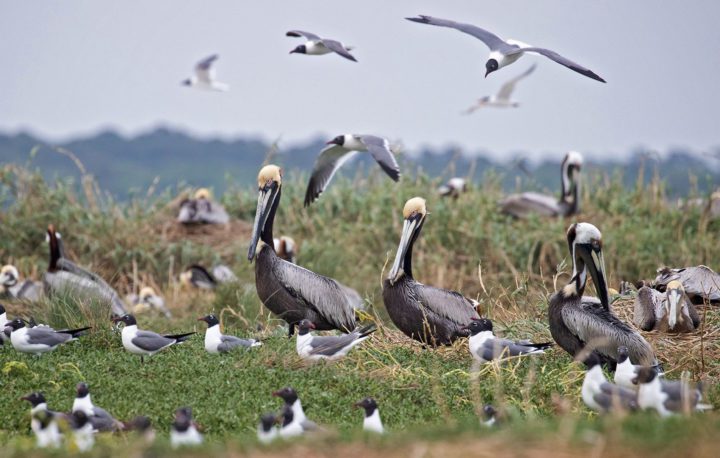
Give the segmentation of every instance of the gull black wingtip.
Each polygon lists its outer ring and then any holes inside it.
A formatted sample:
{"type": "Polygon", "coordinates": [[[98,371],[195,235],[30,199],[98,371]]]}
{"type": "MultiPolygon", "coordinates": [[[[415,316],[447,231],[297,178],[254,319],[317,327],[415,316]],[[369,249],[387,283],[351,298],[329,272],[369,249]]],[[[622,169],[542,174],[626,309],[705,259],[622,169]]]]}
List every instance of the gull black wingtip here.
{"type": "Polygon", "coordinates": [[[425,15],[419,15],[416,17],[406,17],[405,19],[413,22],[422,23],[429,23],[429,16],[425,15]]]}

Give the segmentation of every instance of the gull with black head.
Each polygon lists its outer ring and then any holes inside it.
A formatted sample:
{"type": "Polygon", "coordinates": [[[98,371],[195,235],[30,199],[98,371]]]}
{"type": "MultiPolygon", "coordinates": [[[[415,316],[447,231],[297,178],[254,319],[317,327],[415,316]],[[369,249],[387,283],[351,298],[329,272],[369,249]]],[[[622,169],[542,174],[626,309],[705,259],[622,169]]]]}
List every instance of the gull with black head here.
{"type": "Polygon", "coordinates": [[[354,347],[369,337],[369,335],[377,330],[374,324],[367,325],[350,333],[339,336],[313,336],[310,331],[315,329],[315,325],[308,320],[301,320],[298,326],[298,333],[296,339],[296,349],[298,354],[301,358],[313,361],[317,361],[322,359],[335,360],[342,358],[354,347]]]}
{"type": "Polygon", "coordinates": [[[23,320],[18,318],[6,323],[6,329],[10,328],[10,340],[13,347],[18,351],[24,353],[29,353],[37,355],[55,350],[59,346],[70,341],[75,340],[92,327],[87,327],[57,331],[47,326],[27,327],[23,320]]]}
{"type": "Polygon", "coordinates": [[[354,407],[359,408],[363,408],[364,410],[363,431],[380,434],[384,434],[384,428],[381,420],[378,406],[376,401],[374,398],[368,397],[354,404],[354,407]]]}
{"type": "Polygon", "coordinates": [[[516,341],[494,337],[492,321],[484,317],[473,321],[465,327],[471,333],[468,341],[470,353],[478,362],[485,363],[498,359],[502,359],[519,356],[542,354],[546,348],[550,348],[553,344],[552,342],[538,343],[534,343],[527,341],[516,341]]]}
{"type": "Polygon", "coordinates": [[[65,414],[58,412],[49,410],[46,399],[42,392],[34,392],[21,398],[31,404],[31,428],[36,437],[36,444],[38,448],[56,448],[61,445],[62,437],[58,423],[58,420],[65,417],[65,414]]]}
{"type": "Polygon", "coordinates": [[[94,431],[102,432],[109,431],[121,431],[124,427],[123,423],[117,420],[105,410],[93,404],[89,390],[88,384],[84,382],[79,382],[76,387],[76,397],[73,402],[72,412],[83,412],[86,416],[94,431]]]}
{"type": "Polygon", "coordinates": [[[485,77],[494,72],[517,61],[526,53],[538,54],[546,57],[553,61],[589,78],[605,83],[606,81],[594,72],[549,49],[529,45],[520,41],[511,39],[505,40],[489,31],[473,25],[423,15],[416,17],[405,18],[413,22],[451,28],[470,35],[482,41],[491,51],[485,64],[486,70],[485,77]]]}
{"type": "Polygon", "coordinates": [[[325,55],[333,52],[351,61],[357,62],[356,58],[349,52],[353,49],[336,40],[324,38],[312,33],[297,30],[287,31],[286,36],[291,37],[302,37],[306,39],[306,43],[299,45],[289,52],[291,54],[296,53],[310,55],[325,55]]]}
{"type": "Polygon", "coordinates": [[[116,323],[121,322],[125,324],[121,333],[122,343],[125,349],[130,353],[140,355],[142,363],[145,356],[151,356],[166,348],[189,339],[195,332],[172,335],[161,335],[151,331],[147,331],[138,329],[136,320],[134,316],[129,313],[120,317],[113,318],[112,321],[116,323]]]}
{"type": "Polygon", "coordinates": [[[273,396],[279,397],[284,400],[283,424],[280,433],[283,437],[283,432],[292,421],[293,425],[285,432],[292,432],[296,429],[294,425],[298,425],[304,431],[317,431],[321,429],[316,423],[308,419],[305,413],[298,395],[295,389],[291,387],[286,387],[273,393],[273,396]],[[285,411],[289,411],[289,418],[285,411]]]}
{"type": "Polygon", "coordinates": [[[470,332],[463,327],[475,319],[481,319],[476,310],[478,303],[461,295],[457,292],[425,285],[415,280],[412,271],[412,252],[414,244],[419,236],[428,214],[425,199],[418,196],[407,201],[403,209],[404,222],[400,241],[394,262],[388,276],[383,283],[383,299],[387,312],[397,328],[409,337],[431,346],[449,345],[460,337],[467,337],[470,332]]]}
{"type": "Polygon", "coordinates": [[[598,358],[592,357],[589,362],[590,368],[586,371],[581,390],[581,396],[585,404],[593,410],[601,413],[634,411],[638,409],[637,393],[632,389],[611,383],[606,379],[602,371],[602,367],[598,358]]]}
{"type": "Polygon", "coordinates": [[[222,334],[220,327],[220,323],[217,317],[213,313],[197,319],[206,322],[208,327],[205,334],[204,343],[206,351],[211,354],[224,353],[239,349],[248,349],[252,347],[256,347],[263,344],[255,339],[243,339],[235,336],[222,334]]]}
{"type": "Polygon", "coordinates": [[[304,206],[308,206],[317,199],[326,188],[339,168],[354,157],[360,152],[369,152],[385,173],[395,182],[399,181],[400,175],[400,169],[390,146],[389,141],[385,138],[372,135],[345,134],[337,136],[328,142],[328,146],[321,151],[315,163],[306,192],[304,206]]]}
{"type": "Polygon", "coordinates": [[[658,371],[652,367],[642,367],[637,370],[637,374],[633,381],[638,387],[638,403],[641,409],[654,409],[664,418],[672,415],[712,409],[711,405],[701,403],[702,399],[702,390],[700,384],[695,385],[686,381],[676,380],[671,381],[660,378],[658,371]]]}
{"type": "Polygon", "coordinates": [[[196,64],[194,70],[194,75],[182,81],[182,85],[205,90],[225,92],[229,90],[229,86],[226,84],[216,80],[216,73],[215,64],[219,57],[216,53],[203,59],[196,64]]]}
{"type": "Polygon", "coordinates": [[[175,417],[171,427],[170,436],[171,447],[174,449],[181,447],[189,447],[201,445],[203,442],[203,436],[200,432],[197,425],[193,420],[191,407],[180,407],[175,412],[175,417]]]}

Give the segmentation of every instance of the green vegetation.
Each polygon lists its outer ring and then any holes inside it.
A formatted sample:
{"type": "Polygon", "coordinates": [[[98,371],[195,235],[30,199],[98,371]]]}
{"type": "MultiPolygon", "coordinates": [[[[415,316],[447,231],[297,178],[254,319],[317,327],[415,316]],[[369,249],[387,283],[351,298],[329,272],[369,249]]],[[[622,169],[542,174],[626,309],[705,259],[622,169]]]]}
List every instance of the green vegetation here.
{"type": "MultiPolygon", "coordinates": [[[[39,279],[47,264],[47,246],[41,241],[50,222],[61,232],[70,257],[106,277],[123,295],[147,283],[163,294],[175,318],[138,315],[139,327],[161,331],[198,330],[199,335],[140,364],[139,358],[125,352],[117,335],[96,305],[74,297],[47,299],[38,304],[5,303],[11,315],[31,316],[56,326],[93,325],[93,333],[39,358],[17,353],[9,346],[0,347],[0,455],[26,456],[34,442],[29,433],[29,406],[18,397],[35,390],[45,391],[52,409],[69,410],[77,381],[88,381],[95,402],[123,420],[143,413],[152,419],[161,439],[154,452],[167,453],[166,437],[174,408],[190,404],[215,450],[233,456],[257,449],[254,434],[259,415],[281,404],[270,392],[287,384],[296,387],[310,417],[337,430],[318,446],[328,455],[408,455],[408,447],[419,454],[468,453],[491,446],[505,451],[533,449],[539,454],[570,454],[587,446],[600,453],[622,455],[639,448],[665,456],[681,452],[712,456],[720,428],[720,417],[715,413],[663,421],[648,413],[622,419],[597,418],[579,400],[583,369],[558,348],[541,357],[479,367],[472,364],[465,342],[437,350],[425,350],[396,331],[385,314],[380,293],[383,267],[392,260],[400,232],[402,206],[410,196],[426,196],[430,213],[414,256],[415,275],[421,282],[458,290],[480,301],[484,313],[495,321],[498,334],[515,338],[550,339],[546,321],[547,297],[568,279],[566,227],[575,220],[591,221],[602,230],[610,286],[617,289],[620,281],[654,278],[656,267],[704,264],[720,268],[717,240],[720,221],[710,221],[701,208],[679,211],[666,203],[664,183],[654,180],[627,189],[619,176],[598,176],[586,182],[582,216],[576,219],[536,219],[513,221],[496,213],[495,201],[502,196],[501,178],[491,175],[457,200],[442,200],[434,194],[439,181],[422,175],[395,185],[374,169],[369,176],[340,177],[309,210],[302,207],[306,177],[286,173],[275,232],[292,236],[300,245],[298,263],[312,270],[333,277],[361,292],[371,306],[369,319],[377,320],[381,330],[337,364],[304,365],[295,354],[295,343],[260,304],[254,290],[254,268],[245,258],[257,198],[251,182],[232,182],[221,199],[235,220],[228,228],[183,229],[173,223],[178,201],[168,193],[143,192],[121,205],[100,191],[91,177],[81,177],[81,187],[62,179],[50,185],[37,173],[9,164],[0,169],[0,261],[15,264],[23,275],[39,279]],[[227,333],[263,338],[264,346],[230,355],[208,355],[201,344],[205,325],[195,318],[212,311],[220,315],[227,333]],[[230,265],[241,281],[212,293],[184,290],[176,279],[185,266],[195,262],[210,265],[220,262],[230,265]],[[383,439],[365,439],[358,433],[363,415],[350,405],[368,394],[377,398],[386,427],[395,434],[383,439]],[[486,431],[478,426],[477,416],[486,401],[502,407],[509,422],[497,431],[486,431]]],[[[676,338],[646,332],[671,379],[686,370],[707,381],[707,401],[720,405],[720,344],[716,337],[720,324],[718,308],[702,308],[705,322],[702,332],[676,338]]],[[[94,453],[132,456],[141,446],[127,435],[103,437],[94,453]]],[[[632,299],[614,302],[615,312],[629,321],[632,299]]],[[[276,445],[268,453],[287,453],[285,445],[276,445]]],[[[310,442],[295,446],[298,454],[308,450],[310,442]]]]}

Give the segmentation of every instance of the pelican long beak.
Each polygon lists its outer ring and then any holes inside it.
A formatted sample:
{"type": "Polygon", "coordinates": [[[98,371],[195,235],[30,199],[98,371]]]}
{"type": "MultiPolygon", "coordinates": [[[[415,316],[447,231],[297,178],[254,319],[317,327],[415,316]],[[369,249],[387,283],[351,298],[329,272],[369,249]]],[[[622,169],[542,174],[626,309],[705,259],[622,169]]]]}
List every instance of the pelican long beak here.
{"type": "Polygon", "coordinates": [[[671,289],[667,291],[667,297],[668,299],[667,304],[669,304],[668,317],[668,325],[670,329],[674,329],[674,328],[677,323],[677,318],[679,310],[679,303],[682,296],[681,292],[676,289],[671,289]]]}
{"type": "Polygon", "coordinates": [[[409,248],[416,232],[418,231],[422,221],[423,216],[418,216],[405,219],[402,232],[401,238],[393,265],[389,273],[388,278],[391,284],[395,284],[400,279],[404,273],[403,267],[403,263],[409,248]]]}
{"type": "Polygon", "coordinates": [[[582,245],[578,247],[579,249],[579,253],[585,263],[588,270],[593,280],[599,298],[603,307],[607,310],[609,310],[609,295],[606,280],[604,258],[601,248],[593,248],[588,245],[582,245]]]}
{"type": "Polygon", "coordinates": [[[258,243],[268,217],[280,187],[274,183],[264,187],[259,191],[258,200],[252,236],[248,252],[248,260],[252,261],[255,256],[258,243]]]}

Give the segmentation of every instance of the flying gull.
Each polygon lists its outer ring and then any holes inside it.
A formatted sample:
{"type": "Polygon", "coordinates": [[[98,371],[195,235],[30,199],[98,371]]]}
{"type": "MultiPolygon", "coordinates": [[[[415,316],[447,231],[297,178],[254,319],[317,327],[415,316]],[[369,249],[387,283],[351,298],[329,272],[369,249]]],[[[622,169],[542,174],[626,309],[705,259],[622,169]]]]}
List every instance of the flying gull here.
{"type": "Polygon", "coordinates": [[[533,64],[528,70],[506,82],[495,95],[482,97],[472,106],[467,109],[463,114],[470,114],[483,107],[512,108],[517,108],[520,104],[510,99],[516,84],[521,80],[530,75],[536,69],[536,64],[533,64]]]}
{"type": "Polygon", "coordinates": [[[296,30],[286,32],[286,36],[293,37],[303,37],[308,41],[304,44],[299,45],[289,52],[290,54],[295,53],[311,55],[323,55],[333,52],[351,61],[357,62],[356,58],[348,52],[353,49],[344,45],[340,41],[320,37],[312,33],[296,30]]]}
{"type": "Polygon", "coordinates": [[[195,67],[193,76],[182,81],[182,85],[207,90],[224,92],[229,90],[229,86],[227,84],[220,82],[215,79],[215,73],[216,73],[214,64],[219,57],[216,53],[198,62],[195,67]]]}

